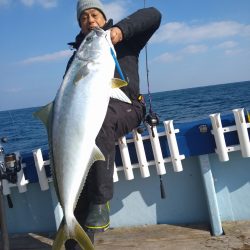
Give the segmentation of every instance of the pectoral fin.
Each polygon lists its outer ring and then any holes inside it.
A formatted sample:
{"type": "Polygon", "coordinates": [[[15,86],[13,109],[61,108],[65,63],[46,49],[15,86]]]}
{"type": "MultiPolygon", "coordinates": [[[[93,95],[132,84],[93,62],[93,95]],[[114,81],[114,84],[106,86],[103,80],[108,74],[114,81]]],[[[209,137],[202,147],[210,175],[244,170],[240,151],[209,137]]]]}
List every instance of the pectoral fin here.
{"type": "Polygon", "coordinates": [[[75,78],[74,78],[73,82],[76,86],[79,82],[79,81],[85,77],[89,74],[89,70],[87,66],[88,65],[84,65],[83,67],[79,69],[79,70],[76,74],[75,78]]]}

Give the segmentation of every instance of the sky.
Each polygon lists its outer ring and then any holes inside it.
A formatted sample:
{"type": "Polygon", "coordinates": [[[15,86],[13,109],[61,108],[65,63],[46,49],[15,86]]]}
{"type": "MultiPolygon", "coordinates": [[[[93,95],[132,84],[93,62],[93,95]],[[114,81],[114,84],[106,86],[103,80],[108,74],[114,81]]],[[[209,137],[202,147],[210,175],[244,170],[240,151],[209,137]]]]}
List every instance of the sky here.
{"type": "MultiPolygon", "coordinates": [[[[235,82],[250,81],[250,0],[130,0],[102,0],[108,18],[113,18],[115,23],[144,6],[144,1],[147,7],[154,6],[162,12],[162,24],[147,45],[148,57],[150,92],[156,92],[235,82]]],[[[61,83],[67,62],[72,52],[67,43],[72,42],[79,31],[79,27],[76,17],[76,0],[0,0],[0,110],[6,110],[42,106],[52,101],[61,83]]],[[[142,93],[147,93],[145,50],[140,55],[140,81],[142,93]]]]}

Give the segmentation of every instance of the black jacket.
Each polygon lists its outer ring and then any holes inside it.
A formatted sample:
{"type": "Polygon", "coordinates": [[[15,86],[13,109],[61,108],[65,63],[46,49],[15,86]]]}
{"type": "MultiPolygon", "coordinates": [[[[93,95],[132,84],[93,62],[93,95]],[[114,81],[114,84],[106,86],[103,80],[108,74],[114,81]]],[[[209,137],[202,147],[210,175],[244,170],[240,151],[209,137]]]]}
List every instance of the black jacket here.
{"type": "MultiPolygon", "coordinates": [[[[138,63],[139,56],[140,52],[144,47],[153,34],[158,28],[160,24],[161,20],[161,14],[156,8],[151,7],[147,8],[141,9],[124,19],[114,25],[112,19],[107,22],[103,28],[105,30],[109,29],[112,27],[119,27],[123,34],[123,41],[115,45],[115,49],[120,66],[125,77],[128,82],[128,86],[121,88],[132,100],[137,98],[140,92],[139,84],[138,63]]],[[[80,45],[84,38],[82,31],[77,35],[74,43],[69,43],[73,48],[78,49],[80,45]]],[[[75,52],[70,59],[67,66],[66,73],[73,59],[75,52]]],[[[115,71],[115,77],[120,78],[120,77],[117,71],[115,71]]]]}

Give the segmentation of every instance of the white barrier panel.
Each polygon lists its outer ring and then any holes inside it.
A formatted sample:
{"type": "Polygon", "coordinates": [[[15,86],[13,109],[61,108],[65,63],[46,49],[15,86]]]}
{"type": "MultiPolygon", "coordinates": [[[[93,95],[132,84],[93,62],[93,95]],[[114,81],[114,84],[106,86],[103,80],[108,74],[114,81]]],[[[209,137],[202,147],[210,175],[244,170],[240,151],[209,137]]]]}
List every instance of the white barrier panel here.
{"type": "Polygon", "coordinates": [[[42,154],[41,149],[35,149],[37,150],[33,150],[33,155],[37,172],[40,186],[42,191],[48,190],[49,189],[49,185],[45,170],[44,165],[45,165],[44,163],[42,154]]]}
{"type": "Polygon", "coordinates": [[[156,168],[157,170],[157,174],[160,175],[166,174],[166,171],[161,148],[158,135],[157,130],[155,126],[151,127],[150,125],[147,125],[148,133],[149,131],[150,139],[151,143],[154,157],[155,161],[156,168]]]}
{"type": "Polygon", "coordinates": [[[116,165],[114,162],[114,167],[113,178],[113,182],[118,182],[119,180],[117,170],[116,165]]]}
{"type": "Polygon", "coordinates": [[[211,131],[214,136],[216,144],[216,150],[215,150],[218,155],[220,160],[223,161],[227,161],[229,160],[228,151],[225,140],[223,127],[222,126],[220,115],[219,113],[215,114],[212,114],[209,116],[211,120],[212,124],[213,130],[211,131]]]}
{"type": "Polygon", "coordinates": [[[173,122],[173,120],[169,120],[169,121],[163,121],[165,129],[168,143],[169,148],[173,166],[175,172],[178,172],[183,171],[181,160],[185,158],[185,156],[179,154],[179,150],[176,138],[175,133],[178,133],[179,131],[178,129],[174,129],[173,122]]]}
{"type": "Polygon", "coordinates": [[[244,110],[243,108],[241,109],[234,109],[233,111],[235,119],[237,131],[239,139],[240,144],[240,148],[242,152],[242,156],[245,157],[250,157],[250,145],[249,138],[248,134],[247,125],[244,114],[244,110]]]}
{"type": "Polygon", "coordinates": [[[125,136],[121,138],[119,138],[118,143],[120,150],[123,166],[126,180],[130,180],[134,179],[134,175],[133,172],[130,158],[129,153],[128,147],[127,145],[126,138],[125,136]]]}
{"type": "Polygon", "coordinates": [[[23,193],[27,191],[27,184],[29,183],[25,178],[25,176],[23,170],[21,169],[17,174],[17,185],[19,193],[23,193]]]}
{"type": "Polygon", "coordinates": [[[3,191],[3,195],[7,195],[11,194],[10,187],[13,185],[7,181],[9,180],[3,179],[2,182],[3,191]]]}
{"type": "Polygon", "coordinates": [[[137,131],[135,128],[133,131],[133,138],[137,155],[138,160],[139,164],[140,171],[142,178],[146,178],[150,176],[149,170],[144,147],[142,137],[137,131]]]}
{"type": "MultiPolygon", "coordinates": [[[[24,171],[23,173],[23,168],[26,167],[26,164],[21,164],[20,162],[21,166],[21,170],[17,173],[17,186],[20,193],[23,193],[27,191],[27,184],[29,183],[25,178],[24,171]]],[[[20,154],[19,152],[15,152],[18,163],[21,159],[20,158],[20,154]]]]}
{"type": "Polygon", "coordinates": [[[220,115],[219,113],[210,115],[210,120],[211,118],[213,130],[211,132],[214,136],[216,144],[216,152],[219,156],[220,161],[228,161],[229,159],[228,152],[237,151],[237,150],[241,150],[243,158],[244,157],[250,157],[250,145],[248,132],[248,128],[250,128],[250,123],[246,123],[246,121],[243,108],[239,109],[234,109],[233,111],[236,125],[232,126],[224,127],[223,129],[222,125],[220,115]],[[240,144],[236,145],[226,146],[226,142],[225,140],[224,133],[232,132],[233,131],[237,131],[238,136],[240,144]]]}

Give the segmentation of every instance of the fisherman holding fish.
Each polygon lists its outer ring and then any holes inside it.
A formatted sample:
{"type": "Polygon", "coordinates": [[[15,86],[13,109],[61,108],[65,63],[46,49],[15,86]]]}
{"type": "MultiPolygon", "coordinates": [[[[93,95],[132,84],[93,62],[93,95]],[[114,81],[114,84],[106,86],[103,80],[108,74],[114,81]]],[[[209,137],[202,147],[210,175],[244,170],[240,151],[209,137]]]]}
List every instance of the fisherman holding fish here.
{"type": "MultiPolygon", "coordinates": [[[[96,27],[102,28],[104,30],[110,30],[110,35],[121,70],[128,85],[121,89],[131,101],[131,104],[112,98],[110,98],[106,115],[100,131],[96,138],[96,144],[105,158],[105,161],[101,160],[95,161],[90,169],[85,185],[81,194],[74,212],[77,219],[81,225],[89,234],[98,231],[104,231],[108,229],[110,224],[109,213],[109,202],[113,196],[113,175],[115,155],[115,143],[118,139],[134,129],[143,121],[145,114],[145,107],[140,94],[139,84],[138,61],[140,52],[160,25],[161,15],[159,11],[153,7],[141,9],[132,14],[114,25],[112,19],[107,20],[108,16],[103,5],[99,0],[79,0],[77,4],[77,19],[81,29],[74,42],[70,44],[76,51],[88,33],[96,27]]],[[[65,245],[67,249],[76,249],[74,241],[68,240],[65,245]]],[[[75,51],[68,63],[66,70],[66,74],[77,52],[75,51]]],[[[121,74],[116,68],[114,78],[121,78],[121,74]]],[[[102,91],[102,88],[95,91],[102,91]]]]}

